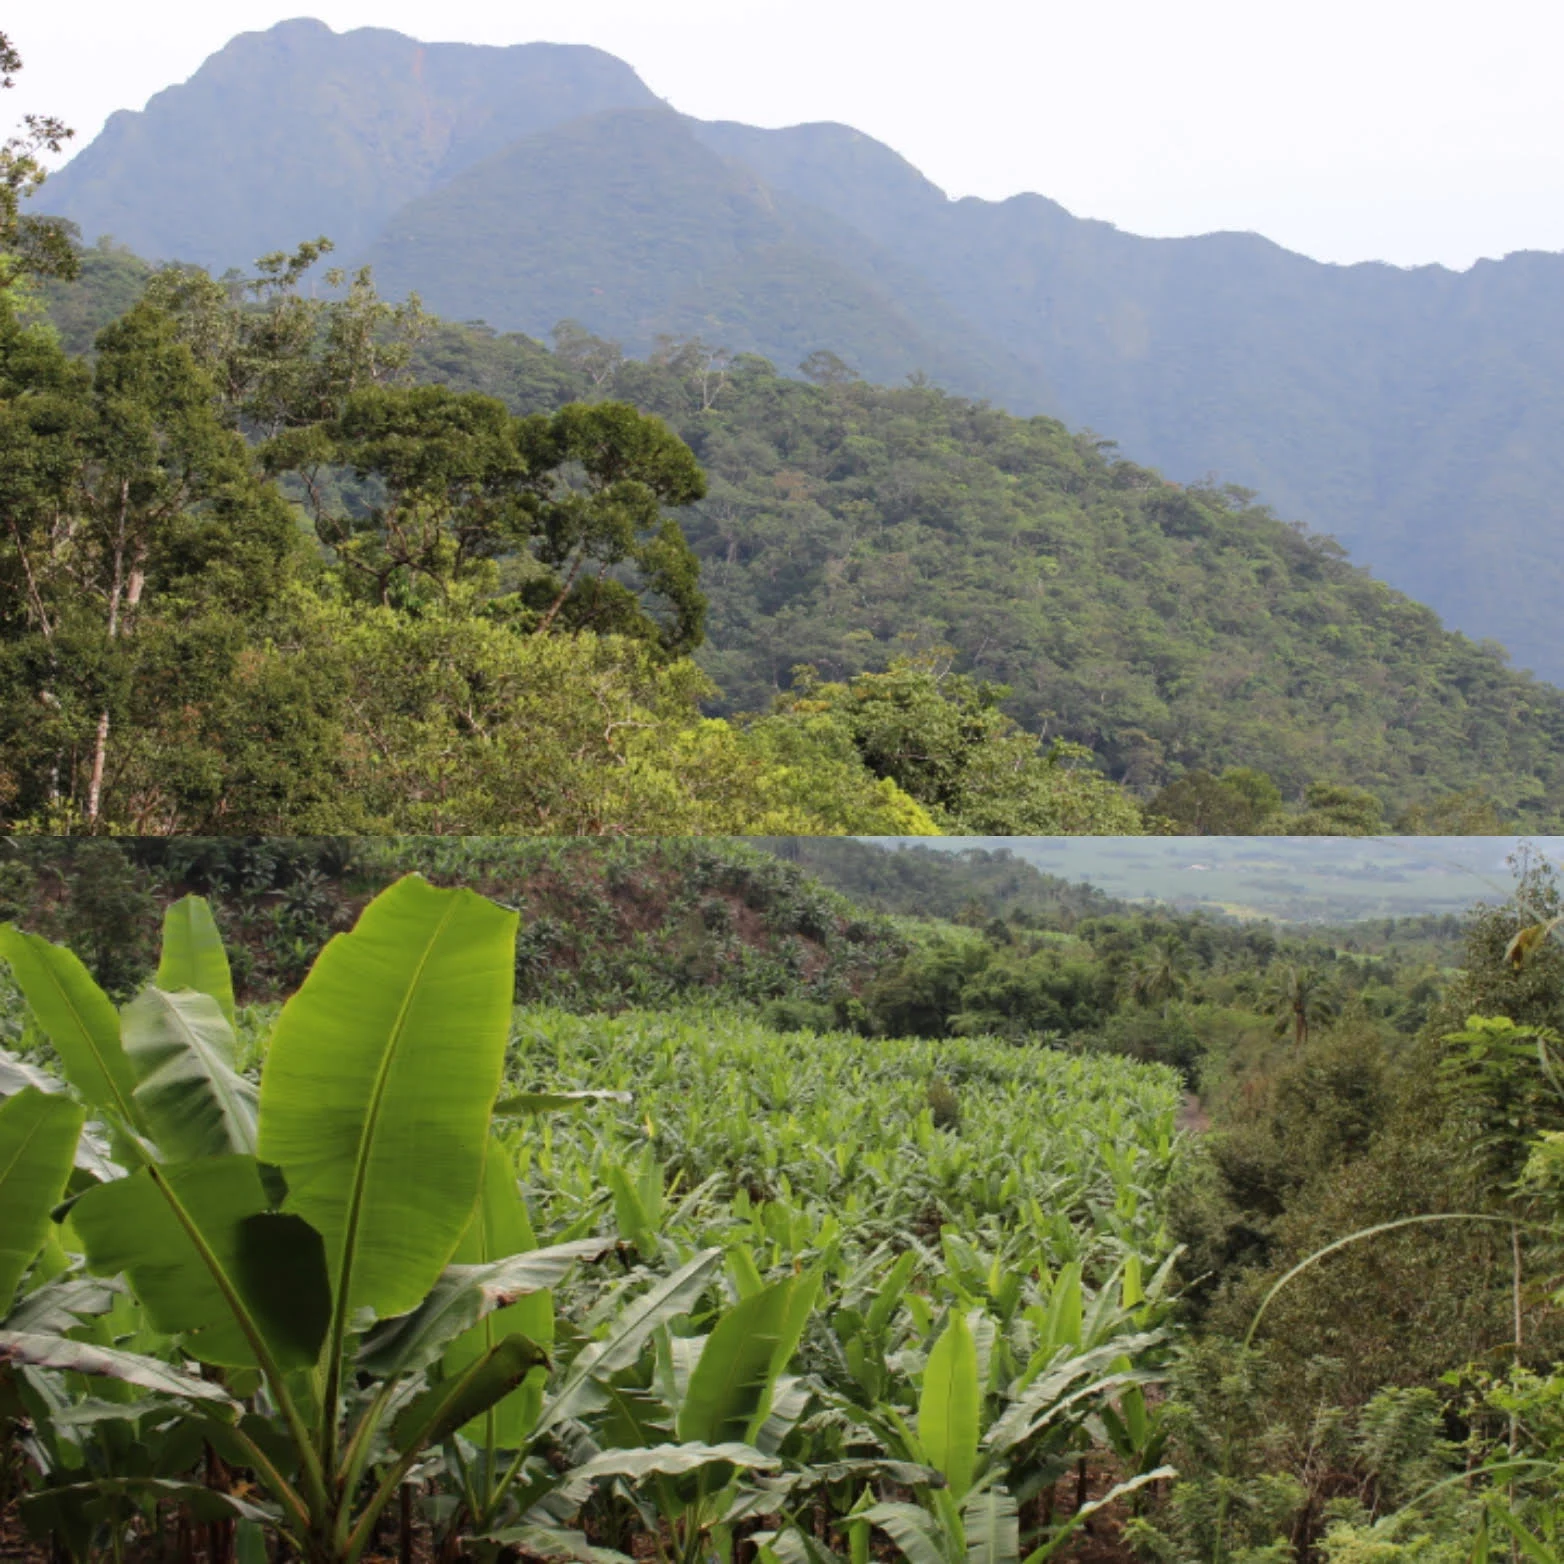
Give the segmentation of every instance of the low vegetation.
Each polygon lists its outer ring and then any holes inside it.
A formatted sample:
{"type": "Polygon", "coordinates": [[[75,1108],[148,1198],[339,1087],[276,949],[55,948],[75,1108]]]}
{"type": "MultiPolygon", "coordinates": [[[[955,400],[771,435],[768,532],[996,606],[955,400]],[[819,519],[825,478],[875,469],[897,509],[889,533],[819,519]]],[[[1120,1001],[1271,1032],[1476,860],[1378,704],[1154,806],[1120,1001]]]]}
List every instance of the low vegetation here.
{"type": "Polygon", "coordinates": [[[10,1455],[24,1525],[78,1556],[151,1544],[161,1521],[208,1526],[210,1547],[251,1548],[273,1534],[308,1560],[355,1560],[373,1546],[388,1512],[457,1546],[510,1546],[562,1557],[633,1553],[637,1538],[689,1562],[748,1540],[786,1558],[821,1546],[812,1516],[832,1517],[848,1552],[874,1528],[955,1558],[985,1536],[1001,1558],[1053,1554],[1102,1500],[1059,1514],[1041,1492],[1076,1467],[1099,1409],[1121,1423],[1134,1463],[1118,1494],[1164,1479],[1146,1397],[1166,1358],[1167,1235],[1157,1195],[1175,1162],[1173,1076],[1124,1061],[1029,1053],[978,1040],[948,1048],[776,1035],[737,1019],[634,1015],[597,1024],[546,1010],[510,1011],[517,916],[465,889],[440,890],[413,875],[380,892],[276,1014],[240,1016],[215,923],[199,897],[170,904],[154,980],[118,1011],[72,954],[9,925],[2,937],[34,1058],[5,1055],[4,1349],[8,1410],[34,1430],[10,1455]]]}

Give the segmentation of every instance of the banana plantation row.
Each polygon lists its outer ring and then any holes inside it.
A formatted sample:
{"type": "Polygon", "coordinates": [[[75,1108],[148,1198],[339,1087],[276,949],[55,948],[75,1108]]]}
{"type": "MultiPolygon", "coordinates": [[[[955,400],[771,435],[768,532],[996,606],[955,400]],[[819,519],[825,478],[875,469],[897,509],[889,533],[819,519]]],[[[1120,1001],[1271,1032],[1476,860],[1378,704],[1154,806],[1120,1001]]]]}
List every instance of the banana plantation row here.
{"type": "Polygon", "coordinates": [[[1179,1156],[1177,1076],[1159,1067],[975,1040],[888,1043],[772,1032],[731,1013],[589,1017],[511,1008],[517,915],[480,896],[406,877],[328,946],[281,1012],[236,1009],[227,959],[207,904],[189,896],[168,909],[156,979],[119,1011],[69,950],[7,925],[0,948],[26,1009],[17,1051],[0,1053],[0,1411],[12,1429],[5,1474],[28,1532],[74,1558],[131,1557],[169,1545],[189,1556],[353,1561],[379,1549],[609,1561],[630,1556],[820,1564],[894,1550],[917,1564],[1042,1564],[1093,1517],[1170,1478],[1156,1384],[1167,1360],[1171,1250],[1160,1198],[1179,1156]]]}

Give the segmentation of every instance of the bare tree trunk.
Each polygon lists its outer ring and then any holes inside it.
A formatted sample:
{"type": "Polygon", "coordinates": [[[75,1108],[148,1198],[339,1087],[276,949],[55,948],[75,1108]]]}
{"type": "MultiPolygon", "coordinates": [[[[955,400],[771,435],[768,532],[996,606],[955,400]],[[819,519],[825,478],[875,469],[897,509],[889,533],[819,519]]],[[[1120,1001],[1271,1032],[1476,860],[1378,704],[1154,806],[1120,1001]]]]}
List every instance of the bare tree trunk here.
{"type": "Polygon", "coordinates": [[[560,591],[538,626],[538,633],[543,634],[548,631],[569,595],[585,560],[585,554],[581,553],[576,559],[570,568],[560,591]]]}
{"type": "MultiPolygon", "coordinates": [[[[1514,1365],[1519,1368],[1523,1345],[1523,1271],[1520,1227],[1518,1223],[1512,1226],[1512,1289],[1514,1365]]],[[[1519,1447],[1519,1415],[1512,1410],[1509,1425],[1509,1454],[1512,1460],[1517,1456],[1519,1447]]]]}
{"type": "MultiPolygon", "coordinates": [[[[126,583],[126,533],[128,522],[129,490],[128,482],[121,482],[119,534],[116,546],[113,583],[111,587],[108,638],[111,642],[119,638],[122,627],[121,612],[122,600],[124,607],[124,627],[128,627],[144,588],[145,574],[138,566],[131,566],[126,583]]],[[[89,827],[95,827],[99,816],[111,715],[105,706],[98,719],[86,810],[89,827]]]]}
{"type": "Polygon", "coordinates": [[[92,769],[90,777],[87,800],[87,818],[89,825],[95,825],[98,819],[110,723],[110,714],[106,708],[100,713],[96,730],[92,769]]]}

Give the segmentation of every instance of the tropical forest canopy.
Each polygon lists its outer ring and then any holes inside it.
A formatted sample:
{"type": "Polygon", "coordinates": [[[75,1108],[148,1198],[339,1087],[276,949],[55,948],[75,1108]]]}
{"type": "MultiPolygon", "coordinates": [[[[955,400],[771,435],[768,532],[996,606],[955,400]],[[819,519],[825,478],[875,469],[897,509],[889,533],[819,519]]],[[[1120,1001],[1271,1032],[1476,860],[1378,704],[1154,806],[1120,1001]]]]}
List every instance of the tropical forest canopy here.
{"type": "Polygon", "coordinates": [[[1360,562],[1476,638],[1493,637],[1547,678],[1564,679],[1554,606],[1564,590],[1558,427],[1564,389],[1564,257],[1530,252],[1471,268],[1321,265],[1247,233],[1150,240],[1077,218],[1043,196],[951,200],[889,148],[842,124],[771,129],[690,121],[669,109],[618,59],[584,47],[427,44],[378,28],[336,35],[319,22],[296,20],[238,38],[139,112],[123,112],[51,182],[44,207],[150,257],[227,268],[325,231],[348,263],[371,261],[391,297],[415,288],[438,314],[542,336],[567,317],[643,356],[662,332],[762,354],[788,373],[814,350],[833,350],[868,380],[894,384],[918,370],[949,390],[1113,435],[1135,459],[1186,485],[1209,474],[1262,492],[1280,513],[1337,537],[1360,562]]]}
{"type": "MultiPolygon", "coordinates": [[[[1162,829],[1293,834],[1547,826],[1564,796],[1564,696],[1506,665],[1237,490],[1176,486],[1043,416],[1023,420],[925,385],[876,388],[821,351],[795,376],[697,340],[664,339],[646,360],[567,322],[544,344],[386,304],[362,272],[321,290],[327,247],[313,242],[246,279],[151,267],[112,247],[81,251],[77,279],[45,284],[57,348],[18,321],[16,387],[40,375],[106,376],[133,318],[209,388],[208,420],[232,454],[250,452],[249,502],[280,518],[257,580],[220,590],[204,565],[210,632],[258,649],[245,663],[245,722],[215,716],[235,686],[209,654],[211,717],[185,687],[177,722],[198,753],[172,792],[125,757],[120,811],[140,829],[540,829],[1133,831],[1147,808],[1162,829]],[[546,714],[561,743],[550,759],[524,734],[546,714]],[[587,704],[621,702],[602,726],[587,704]]],[[[52,782],[61,731],[29,721],[35,782],[18,786],[17,818],[91,803],[93,695],[69,732],[83,781],[52,782]]],[[[109,735],[151,726],[168,676],[148,671],[116,686],[131,704],[109,735]]],[[[105,555],[90,630],[103,637],[114,563],[105,555]]],[[[152,609],[138,607],[141,643],[152,656],[152,609]]],[[[180,638],[198,624],[169,598],[180,638]]],[[[139,754],[168,755],[166,727],[139,754]]]]}

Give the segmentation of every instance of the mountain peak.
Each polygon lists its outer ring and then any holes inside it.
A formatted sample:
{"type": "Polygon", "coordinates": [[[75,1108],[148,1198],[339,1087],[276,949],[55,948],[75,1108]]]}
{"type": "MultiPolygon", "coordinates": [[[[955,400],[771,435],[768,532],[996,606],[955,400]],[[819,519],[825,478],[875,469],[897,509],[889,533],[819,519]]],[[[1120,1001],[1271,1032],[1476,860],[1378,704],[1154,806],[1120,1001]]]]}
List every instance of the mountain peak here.
{"type": "Polygon", "coordinates": [[[188,81],[157,93],[143,111],[115,113],[97,138],[49,179],[47,207],[78,224],[89,241],[107,233],[148,257],[192,261],[221,270],[325,232],[346,260],[359,253],[393,211],[509,142],[579,116],[660,102],[625,62],[589,46],[535,43],[500,46],[423,42],[386,28],[360,28],[341,33],[305,16],[237,36],[205,62],[188,81]]]}

